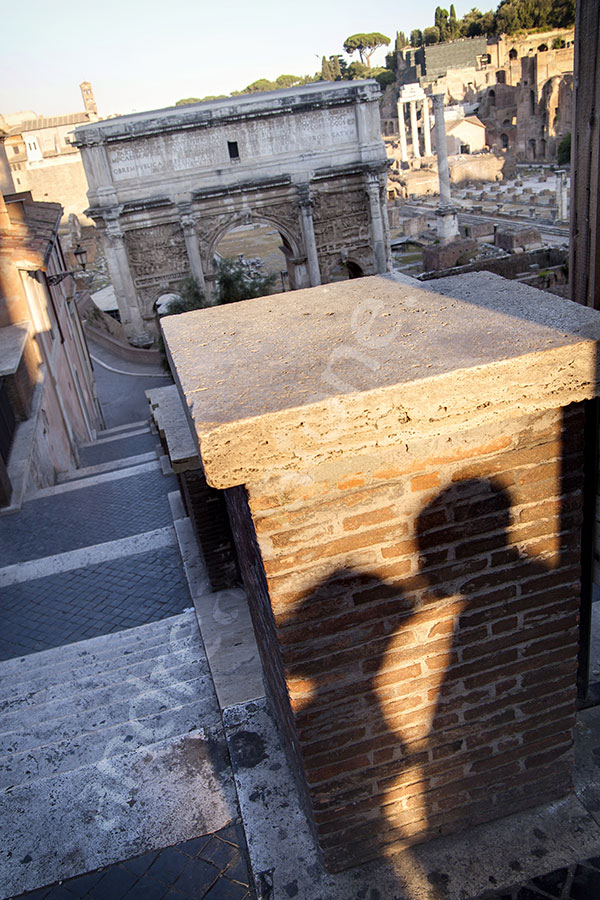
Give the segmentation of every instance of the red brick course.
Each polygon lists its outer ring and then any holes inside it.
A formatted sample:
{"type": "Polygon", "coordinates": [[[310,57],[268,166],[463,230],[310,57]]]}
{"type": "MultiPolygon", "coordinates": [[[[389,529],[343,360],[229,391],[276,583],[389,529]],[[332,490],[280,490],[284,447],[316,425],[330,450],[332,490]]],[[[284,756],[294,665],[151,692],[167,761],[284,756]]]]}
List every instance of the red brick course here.
{"type": "Polygon", "coordinates": [[[560,797],[569,790],[574,716],[583,470],[582,409],[574,407],[514,421],[449,441],[448,447],[383,454],[376,463],[359,460],[356,470],[327,476],[315,468],[300,485],[291,479],[227,491],[236,543],[244,547],[242,567],[266,670],[267,682],[328,867],[339,869],[380,854],[386,846],[415,843],[560,797]]]}

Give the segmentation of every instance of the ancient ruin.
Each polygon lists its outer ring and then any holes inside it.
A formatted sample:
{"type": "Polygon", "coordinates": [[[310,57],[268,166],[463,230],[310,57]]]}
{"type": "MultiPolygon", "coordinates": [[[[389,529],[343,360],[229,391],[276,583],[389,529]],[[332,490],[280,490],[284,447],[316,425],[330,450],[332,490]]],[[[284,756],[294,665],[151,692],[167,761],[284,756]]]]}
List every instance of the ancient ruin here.
{"type": "Polygon", "coordinates": [[[151,344],[157,332],[155,306],[161,295],[176,290],[189,272],[209,295],[216,271],[215,252],[219,240],[234,227],[257,222],[271,223],[280,234],[292,290],[330,281],[335,270],[342,264],[350,277],[389,270],[389,242],[385,198],[387,160],[380,134],[379,87],[372,81],[309,84],[302,88],[244,96],[111,119],[76,129],[76,145],[80,147],[89,183],[90,213],[100,232],[123,323],[130,342],[140,345],[151,344]]]}

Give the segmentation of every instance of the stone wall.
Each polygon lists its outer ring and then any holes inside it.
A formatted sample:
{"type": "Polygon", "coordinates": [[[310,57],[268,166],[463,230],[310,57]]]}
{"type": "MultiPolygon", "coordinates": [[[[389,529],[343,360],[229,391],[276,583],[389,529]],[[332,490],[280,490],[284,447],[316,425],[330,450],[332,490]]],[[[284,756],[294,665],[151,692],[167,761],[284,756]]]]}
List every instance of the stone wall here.
{"type": "Polygon", "coordinates": [[[66,222],[70,214],[75,214],[81,218],[82,224],[94,224],[83,214],[89,205],[87,195],[88,185],[80,155],[76,153],[59,158],[43,160],[38,163],[30,163],[26,170],[19,173],[21,184],[19,189],[31,191],[33,200],[59,202],[63,207],[63,222],[66,222]]]}

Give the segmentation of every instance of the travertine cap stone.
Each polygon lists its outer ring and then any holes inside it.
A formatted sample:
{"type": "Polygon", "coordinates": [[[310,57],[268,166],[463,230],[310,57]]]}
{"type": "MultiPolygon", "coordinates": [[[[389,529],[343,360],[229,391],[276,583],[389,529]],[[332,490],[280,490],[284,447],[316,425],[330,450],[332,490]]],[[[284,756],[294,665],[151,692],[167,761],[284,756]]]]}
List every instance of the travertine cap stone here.
{"type": "Polygon", "coordinates": [[[363,278],[196,311],[162,319],[168,352],[197,437],[207,480],[221,489],[252,481],[278,471],[296,472],[345,454],[365,454],[417,437],[434,437],[586,399],[598,395],[597,343],[600,336],[600,312],[490,273],[473,273],[418,284],[394,279],[394,275],[363,278]]]}

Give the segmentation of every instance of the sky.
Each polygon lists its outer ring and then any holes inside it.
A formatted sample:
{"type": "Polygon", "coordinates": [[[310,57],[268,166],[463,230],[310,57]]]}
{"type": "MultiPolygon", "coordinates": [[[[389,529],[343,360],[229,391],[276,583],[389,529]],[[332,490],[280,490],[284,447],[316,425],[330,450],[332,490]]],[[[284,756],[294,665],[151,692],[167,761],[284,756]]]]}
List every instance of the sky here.
{"type": "MultiPolygon", "coordinates": [[[[83,110],[79,86],[82,81],[91,81],[100,116],[163,108],[182,98],[231,93],[262,77],[273,79],[282,74],[313,74],[320,69],[322,56],[343,52],[343,40],[353,33],[379,31],[394,40],[397,30],[409,31],[433,24],[434,10],[441,0],[398,0],[390,2],[357,0],[303,0],[292,5],[272,0],[119,0],[101,0],[88,5],[74,0],[32,0],[7,5],[2,21],[2,52],[0,56],[0,115],[26,110],[49,117],[83,110]]],[[[454,0],[458,18],[473,6],[473,0],[454,0]]],[[[384,65],[385,49],[376,52],[372,64],[384,65]]],[[[497,3],[483,4],[480,9],[496,8],[497,3]]]]}

